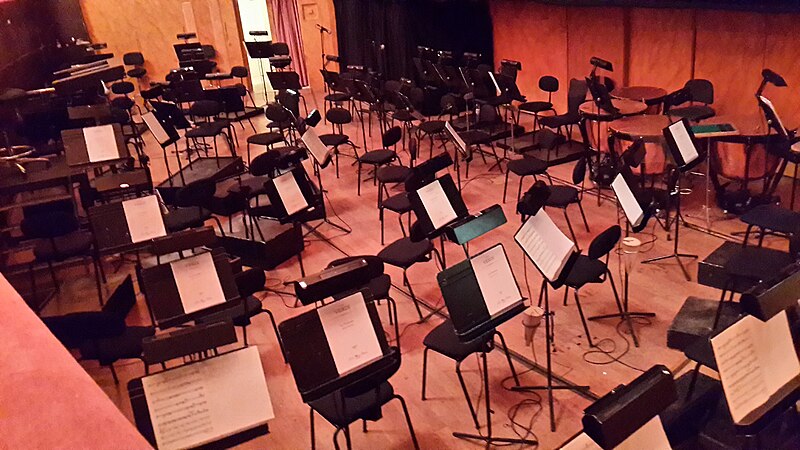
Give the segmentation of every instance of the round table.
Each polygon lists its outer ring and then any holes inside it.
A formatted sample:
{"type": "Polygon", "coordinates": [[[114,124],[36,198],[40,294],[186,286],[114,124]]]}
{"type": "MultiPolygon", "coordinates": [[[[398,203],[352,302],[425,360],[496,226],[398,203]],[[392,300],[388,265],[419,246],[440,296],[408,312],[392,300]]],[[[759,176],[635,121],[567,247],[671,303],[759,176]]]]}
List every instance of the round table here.
{"type": "Polygon", "coordinates": [[[620,87],[611,92],[612,97],[620,99],[626,99],[639,101],[651,106],[661,104],[669,92],[662,88],[650,86],[630,86],[626,87],[620,87]]]}

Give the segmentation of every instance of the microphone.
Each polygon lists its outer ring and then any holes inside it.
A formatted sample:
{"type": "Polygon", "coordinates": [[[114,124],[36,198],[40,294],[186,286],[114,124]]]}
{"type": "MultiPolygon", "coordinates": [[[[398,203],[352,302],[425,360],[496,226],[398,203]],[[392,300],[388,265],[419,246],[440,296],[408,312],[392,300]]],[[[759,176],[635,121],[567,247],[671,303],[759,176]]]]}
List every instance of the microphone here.
{"type": "Polygon", "coordinates": [[[532,344],[534,335],[536,330],[540,325],[545,313],[543,309],[537,306],[530,306],[524,311],[523,315],[524,337],[526,346],[530,346],[532,344]]]}
{"type": "Polygon", "coordinates": [[[596,57],[592,56],[590,60],[590,64],[598,68],[600,68],[608,71],[613,72],[613,67],[612,63],[606,60],[596,57]]]}
{"type": "Polygon", "coordinates": [[[327,28],[319,24],[316,24],[316,28],[322,32],[329,34],[331,34],[331,31],[327,28]]]}

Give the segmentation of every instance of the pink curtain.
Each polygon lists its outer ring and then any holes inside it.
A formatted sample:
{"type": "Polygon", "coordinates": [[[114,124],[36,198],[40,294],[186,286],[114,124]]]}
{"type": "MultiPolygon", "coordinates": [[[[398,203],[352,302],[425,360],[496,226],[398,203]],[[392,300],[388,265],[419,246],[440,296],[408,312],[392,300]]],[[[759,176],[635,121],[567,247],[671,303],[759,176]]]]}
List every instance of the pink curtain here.
{"type": "Polygon", "coordinates": [[[305,63],[305,55],[300,27],[299,14],[296,0],[268,0],[272,26],[273,42],[285,42],[289,47],[290,55],[292,59],[292,67],[299,75],[301,83],[305,87],[309,84],[307,71],[305,63]]]}

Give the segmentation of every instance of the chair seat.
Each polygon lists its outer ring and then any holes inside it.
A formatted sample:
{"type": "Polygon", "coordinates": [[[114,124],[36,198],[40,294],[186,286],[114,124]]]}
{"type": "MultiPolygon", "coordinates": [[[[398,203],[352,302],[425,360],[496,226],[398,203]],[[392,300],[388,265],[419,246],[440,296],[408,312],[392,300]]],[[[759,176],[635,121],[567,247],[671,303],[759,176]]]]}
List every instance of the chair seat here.
{"type": "Polygon", "coordinates": [[[345,102],[350,100],[351,96],[345,93],[338,92],[334,92],[334,93],[329,94],[324,97],[325,101],[333,102],[334,103],[338,103],[345,102]]]}
{"type": "Polygon", "coordinates": [[[761,247],[746,247],[741,249],[730,257],[725,265],[725,271],[728,276],[733,278],[733,282],[738,278],[746,278],[750,281],[756,281],[760,282],[768,280],[774,277],[783,270],[786,266],[791,265],[794,261],[790,254],[761,247]]]}
{"type": "Polygon", "coordinates": [[[714,109],[706,105],[690,105],[690,106],[671,108],[669,111],[669,116],[676,118],[686,118],[691,121],[699,121],[713,117],[717,114],[714,109]]]}
{"type": "Polygon", "coordinates": [[[100,339],[86,342],[80,347],[80,352],[83,359],[97,360],[103,365],[109,365],[120,359],[129,359],[140,358],[142,353],[142,340],[155,334],[155,328],[143,326],[141,327],[127,327],[121,335],[113,337],[100,339]]]}
{"type": "Polygon", "coordinates": [[[281,133],[273,132],[267,132],[263,133],[256,134],[247,138],[247,144],[266,146],[270,146],[280,142],[284,141],[284,137],[281,133]]]}
{"type": "Polygon", "coordinates": [[[758,206],[748,211],[740,217],[740,220],[749,225],[781,233],[792,234],[790,233],[800,232],[800,213],[772,204],[758,206]]]}
{"type": "Polygon", "coordinates": [[[579,195],[579,190],[571,186],[550,186],[550,195],[547,199],[545,205],[547,206],[563,208],[578,201],[579,195]]]}
{"type": "Polygon", "coordinates": [[[422,262],[427,261],[428,256],[434,247],[432,242],[426,239],[416,242],[412,241],[410,237],[405,237],[389,245],[379,252],[377,256],[387,264],[405,269],[418,262],[422,262]]]}
{"type": "Polygon", "coordinates": [[[376,389],[370,390],[354,397],[345,397],[340,390],[309,403],[309,406],[334,426],[344,427],[358,420],[376,420],[380,418],[381,412],[381,407],[390,401],[394,395],[393,387],[388,381],[380,384],[376,389]]]}
{"type": "Polygon", "coordinates": [[[429,120],[419,124],[418,129],[422,132],[426,134],[439,133],[443,132],[445,129],[446,122],[438,120],[429,120]]]}
{"type": "Polygon", "coordinates": [[[165,228],[169,232],[175,232],[193,228],[198,228],[203,226],[206,220],[211,219],[211,212],[203,208],[191,207],[171,209],[169,214],[164,215],[165,228]]]}
{"type": "Polygon", "coordinates": [[[266,195],[266,191],[264,184],[270,179],[267,177],[247,175],[242,177],[241,183],[235,183],[229,187],[228,192],[235,193],[240,193],[249,198],[253,198],[262,195],[266,195]]]}
{"type": "Polygon", "coordinates": [[[285,121],[281,122],[272,121],[268,122],[267,127],[267,128],[272,129],[287,129],[291,127],[292,123],[289,119],[285,121]]]}
{"type": "Polygon", "coordinates": [[[408,212],[412,210],[412,206],[408,196],[405,192],[390,197],[382,201],[383,208],[400,214],[408,212]]]}
{"type": "Polygon", "coordinates": [[[523,176],[544,174],[549,166],[546,162],[534,157],[529,157],[527,156],[522,158],[509,161],[507,164],[507,169],[511,172],[519,176],[523,176]]]}
{"type": "Polygon", "coordinates": [[[342,134],[324,134],[319,137],[320,139],[325,146],[337,147],[346,143],[349,142],[349,136],[342,134]]]}
{"type": "Polygon", "coordinates": [[[454,326],[451,321],[448,319],[429,332],[425,337],[423,341],[424,346],[434,351],[458,362],[462,361],[473,353],[486,352],[490,350],[488,343],[493,338],[493,333],[488,333],[473,340],[468,342],[461,341],[456,334],[454,326]]]}
{"type": "Polygon", "coordinates": [[[540,101],[531,101],[519,105],[519,110],[530,113],[537,113],[549,110],[553,108],[552,102],[540,101]]]}
{"type": "Polygon", "coordinates": [[[606,271],[607,267],[602,261],[583,255],[579,255],[576,260],[572,268],[565,278],[565,284],[572,288],[579,288],[590,283],[598,283],[602,281],[601,277],[606,271]]]}
{"type": "Polygon", "coordinates": [[[227,128],[228,124],[221,121],[215,121],[213,122],[202,123],[195,127],[186,131],[185,137],[192,138],[213,137],[222,133],[227,128]]]}
{"type": "Polygon", "coordinates": [[[480,130],[469,130],[467,131],[459,132],[459,135],[462,139],[467,145],[485,145],[491,143],[492,138],[490,134],[480,130]]]}
{"type": "Polygon", "coordinates": [[[581,119],[580,115],[577,113],[567,113],[565,114],[552,116],[540,117],[539,122],[542,126],[555,129],[556,128],[564,126],[578,124],[581,119]]]}
{"type": "Polygon", "coordinates": [[[88,255],[93,243],[93,238],[90,232],[74,232],[54,239],[55,243],[55,250],[49,240],[42,239],[37,241],[34,247],[33,251],[35,258],[39,261],[59,261],[77,256],[88,255]]]}
{"type": "Polygon", "coordinates": [[[396,159],[397,155],[394,151],[386,149],[382,149],[378,150],[372,150],[365,153],[358,158],[358,161],[365,164],[383,165],[389,163],[396,159]]]}
{"type": "Polygon", "coordinates": [[[146,69],[139,67],[135,68],[134,68],[127,71],[127,75],[132,78],[141,78],[145,76],[147,72],[146,69]]]}
{"type": "Polygon", "coordinates": [[[397,165],[389,165],[378,168],[376,176],[378,181],[382,183],[398,183],[403,182],[410,176],[412,172],[411,168],[397,165]]]}

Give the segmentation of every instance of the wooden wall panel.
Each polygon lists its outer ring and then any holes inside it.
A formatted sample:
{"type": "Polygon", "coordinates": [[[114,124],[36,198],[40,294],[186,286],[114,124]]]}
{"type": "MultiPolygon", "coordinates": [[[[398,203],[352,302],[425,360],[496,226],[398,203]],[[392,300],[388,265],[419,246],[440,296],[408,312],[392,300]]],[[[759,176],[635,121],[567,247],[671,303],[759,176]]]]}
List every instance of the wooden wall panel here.
{"type": "Polygon", "coordinates": [[[793,128],[800,125],[800,97],[798,89],[800,85],[800,48],[797,30],[797,25],[800,21],[800,14],[787,14],[785,15],[769,15],[765,16],[767,33],[765,62],[764,66],[775,71],[784,77],[788,83],[788,88],[777,88],[769,85],[764,91],[765,95],[772,100],[778,110],[785,125],[793,128]]]}
{"type": "MultiPolygon", "coordinates": [[[[336,31],[336,24],[333,0],[298,0],[298,7],[305,57],[306,66],[308,73],[310,85],[315,89],[322,90],[324,85],[320,71],[322,67],[320,35],[316,25],[320,24],[331,30],[331,34],[323,34],[325,53],[329,55],[338,55],[338,39],[336,31]]],[[[327,68],[331,70],[338,70],[338,64],[330,63],[327,68]]]]}
{"type": "Polygon", "coordinates": [[[242,52],[241,33],[237,19],[237,13],[234,8],[234,0],[191,0],[199,40],[204,44],[210,44],[214,46],[217,52],[216,60],[221,72],[229,71],[232,66],[244,65],[244,57],[242,52]]]}
{"type": "Polygon", "coordinates": [[[498,64],[501,59],[519,60],[523,65],[517,82],[520,89],[529,100],[546,100],[545,93],[538,89],[538,79],[544,75],[553,75],[560,81],[560,91],[554,95],[553,102],[557,112],[566,110],[568,81],[567,72],[566,7],[539,4],[528,0],[491,1],[490,7],[493,19],[494,37],[494,53],[498,64]]]}
{"type": "Polygon", "coordinates": [[[761,79],[760,72],[764,63],[766,32],[765,16],[760,14],[723,11],[697,11],[697,36],[695,70],[695,78],[707,78],[715,85],[715,107],[719,114],[757,114],[758,110],[753,95],[761,79]]]}
{"type": "Polygon", "coordinates": [[[630,11],[630,54],[628,64],[628,81],[630,85],[640,85],[657,86],[671,91],[681,88],[691,77],[692,71],[694,15],[694,10],[647,9],[635,8],[630,11]]]}
{"type": "Polygon", "coordinates": [[[600,7],[589,7],[585,8],[567,8],[568,74],[569,78],[585,78],[591,70],[589,60],[593,55],[614,63],[614,73],[599,72],[613,79],[619,84],[623,84],[624,72],[624,44],[625,40],[624,21],[624,8],[600,7]]]}

